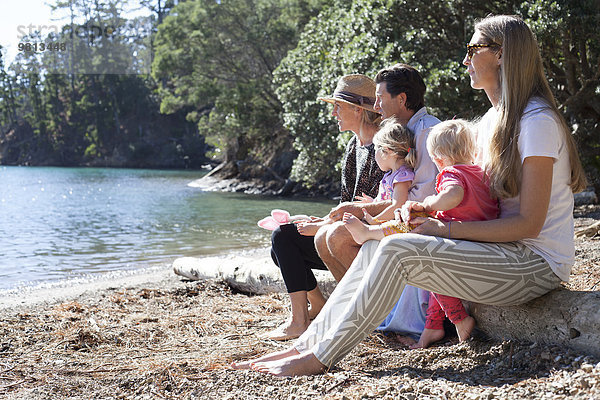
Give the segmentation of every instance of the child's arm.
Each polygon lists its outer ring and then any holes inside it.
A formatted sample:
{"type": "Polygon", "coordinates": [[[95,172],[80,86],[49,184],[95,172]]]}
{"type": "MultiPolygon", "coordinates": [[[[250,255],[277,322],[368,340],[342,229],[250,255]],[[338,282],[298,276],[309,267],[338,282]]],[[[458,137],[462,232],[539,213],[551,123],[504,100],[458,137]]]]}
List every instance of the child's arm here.
{"type": "Polygon", "coordinates": [[[426,212],[430,213],[438,211],[446,211],[457,207],[462,201],[464,197],[464,190],[462,186],[456,185],[452,185],[446,187],[440,192],[438,194],[426,197],[421,204],[426,212]]]}
{"type": "Polygon", "coordinates": [[[398,182],[394,183],[393,189],[392,200],[390,205],[386,207],[383,211],[374,217],[377,220],[382,221],[386,221],[394,219],[394,210],[401,207],[408,199],[408,192],[413,181],[406,181],[404,182],[398,182]]]}

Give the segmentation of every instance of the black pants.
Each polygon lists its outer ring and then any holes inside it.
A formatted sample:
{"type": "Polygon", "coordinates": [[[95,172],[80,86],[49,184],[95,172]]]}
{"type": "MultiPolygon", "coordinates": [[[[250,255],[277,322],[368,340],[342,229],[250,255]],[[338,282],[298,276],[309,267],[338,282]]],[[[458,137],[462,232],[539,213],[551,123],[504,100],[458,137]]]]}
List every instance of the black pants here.
{"type": "Polygon", "coordinates": [[[318,255],[314,243],[314,237],[310,236],[304,236],[297,232],[296,224],[288,224],[279,226],[272,234],[272,242],[271,255],[274,262],[281,270],[283,278],[289,293],[301,291],[311,291],[317,287],[317,281],[311,269],[327,270],[327,268],[318,255]]]}

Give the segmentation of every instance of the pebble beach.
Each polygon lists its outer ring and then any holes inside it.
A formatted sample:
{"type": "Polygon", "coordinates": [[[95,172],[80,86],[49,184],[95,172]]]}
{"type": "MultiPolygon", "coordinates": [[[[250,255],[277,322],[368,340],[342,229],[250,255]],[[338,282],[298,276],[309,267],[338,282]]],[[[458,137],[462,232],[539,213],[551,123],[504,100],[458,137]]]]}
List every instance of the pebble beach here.
{"type": "MultiPolygon", "coordinates": [[[[237,292],[221,281],[186,281],[167,268],[73,288],[1,299],[0,316],[0,397],[10,399],[144,399],[167,398],[214,399],[565,399],[600,399],[600,358],[561,346],[517,341],[494,341],[477,332],[468,342],[456,343],[456,338],[449,338],[428,349],[409,350],[393,335],[372,334],[335,367],[321,376],[278,378],[251,371],[230,370],[229,363],[285,348],[288,344],[265,340],[260,335],[279,325],[287,317],[287,295],[280,293],[257,295],[237,292]]],[[[576,239],[577,253],[572,278],[566,286],[572,290],[598,291],[600,286],[600,237],[576,239]]],[[[575,211],[577,228],[600,220],[600,206],[580,206],[575,211]]]]}

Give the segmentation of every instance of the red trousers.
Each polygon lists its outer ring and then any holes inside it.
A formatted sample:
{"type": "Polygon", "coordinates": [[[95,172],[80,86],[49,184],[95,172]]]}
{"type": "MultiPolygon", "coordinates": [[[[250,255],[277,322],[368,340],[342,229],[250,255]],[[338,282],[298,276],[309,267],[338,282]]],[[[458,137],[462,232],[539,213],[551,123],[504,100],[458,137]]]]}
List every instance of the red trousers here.
{"type": "Polygon", "coordinates": [[[468,315],[463,305],[461,300],[457,298],[430,292],[429,303],[426,318],[425,329],[443,329],[443,322],[446,315],[450,320],[454,324],[461,321],[468,316],[468,315]]]}

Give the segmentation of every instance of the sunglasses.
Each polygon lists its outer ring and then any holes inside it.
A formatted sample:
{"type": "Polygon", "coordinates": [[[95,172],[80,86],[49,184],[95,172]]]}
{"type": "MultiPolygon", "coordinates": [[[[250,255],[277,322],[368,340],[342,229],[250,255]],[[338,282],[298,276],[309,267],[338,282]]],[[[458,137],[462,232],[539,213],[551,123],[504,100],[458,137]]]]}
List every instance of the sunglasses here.
{"type": "Polygon", "coordinates": [[[490,44],[469,44],[465,47],[467,47],[467,60],[471,60],[476,50],[478,50],[482,48],[497,47],[502,47],[498,44],[496,43],[492,43],[490,44]]]}

